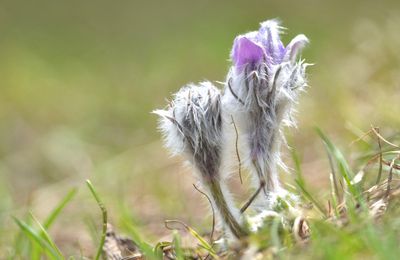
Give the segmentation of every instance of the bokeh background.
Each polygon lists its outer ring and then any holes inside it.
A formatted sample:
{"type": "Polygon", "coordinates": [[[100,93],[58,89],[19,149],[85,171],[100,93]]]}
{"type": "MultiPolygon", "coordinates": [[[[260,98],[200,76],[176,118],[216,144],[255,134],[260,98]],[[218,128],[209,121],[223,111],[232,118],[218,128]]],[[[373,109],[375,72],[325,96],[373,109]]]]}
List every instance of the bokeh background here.
{"type": "MultiPolygon", "coordinates": [[[[369,129],[371,125],[380,126],[384,136],[396,133],[400,126],[400,2],[363,0],[347,1],[324,1],[316,0],[294,1],[177,1],[10,1],[0,0],[0,234],[0,258],[12,252],[18,229],[11,219],[12,215],[22,218],[32,211],[41,221],[71,188],[78,187],[80,191],[57,220],[50,233],[67,254],[91,254],[96,246],[95,231],[101,224],[100,212],[85,186],[85,179],[91,179],[108,208],[111,222],[118,228],[122,220],[128,217],[151,242],[171,233],[164,228],[163,220],[177,218],[204,232],[209,229],[210,219],[205,199],[194,190],[191,184],[195,181],[178,158],[171,158],[163,147],[156,129],[156,117],[150,113],[153,109],[165,106],[168,98],[184,84],[206,80],[223,81],[229,66],[229,53],[234,37],[238,34],[257,29],[260,22],[272,18],[279,18],[288,29],[282,37],[286,43],[297,34],[304,33],[312,41],[302,57],[315,65],[309,69],[309,90],[302,96],[298,109],[298,129],[288,131],[288,141],[301,157],[304,173],[310,185],[317,193],[324,194],[329,172],[324,149],[314,130],[315,125],[324,130],[349,158],[357,159],[360,147],[350,146],[350,142],[369,129]]],[[[292,159],[287,155],[284,160],[290,165],[292,159]]]]}

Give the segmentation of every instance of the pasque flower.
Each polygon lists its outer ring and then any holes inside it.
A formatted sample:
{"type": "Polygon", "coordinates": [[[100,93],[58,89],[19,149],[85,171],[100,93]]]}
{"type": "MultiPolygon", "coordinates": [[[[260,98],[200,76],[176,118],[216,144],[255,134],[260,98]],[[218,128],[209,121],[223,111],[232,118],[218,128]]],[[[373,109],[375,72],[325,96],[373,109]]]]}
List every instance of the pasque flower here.
{"type": "Polygon", "coordinates": [[[183,87],[175,95],[169,106],[164,110],[153,111],[161,117],[159,125],[166,145],[174,154],[181,154],[193,165],[199,179],[209,195],[223,225],[237,238],[245,237],[249,232],[242,223],[239,210],[235,207],[227,188],[227,178],[239,156],[251,174],[256,191],[242,211],[255,200],[268,214],[261,215],[270,216],[270,211],[283,205],[290,209],[286,198],[288,194],[281,186],[278,175],[278,165],[282,165],[280,153],[281,142],[285,141],[281,131],[285,125],[293,125],[292,114],[299,92],[306,86],[305,73],[307,65],[302,60],[296,61],[299,53],[309,40],[303,35],[298,35],[285,47],[280,38],[282,28],[275,19],[262,23],[259,30],[235,37],[231,55],[232,65],[228,73],[224,93],[208,82],[183,87]],[[285,197],[283,201],[280,197],[285,197]]]}
{"type": "Polygon", "coordinates": [[[223,108],[227,115],[233,117],[239,131],[240,144],[238,148],[242,158],[246,159],[245,164],[252,174],[254,184],[257,189],[255,196],[260,197],[259,192],[263,189],[265,196],[260,199],[270,205],[273,198],[278,194],[285,191],[280,186],[277,167],[281,163],[280,156],[280,147],[284,139],[281,132],[284,125],[293,125],[292,114],[292,107],[297,101],[298,93],[306,86],[305,71],[307,64],[302,61],[296,61],[298,55],[301,50],[308,42],[307,38],[303,35],[298,35],[285,47],[279,37],[283,29],[276,20],[270,20],[262,23],[259,30],[235,37],[231,54],[232,66],[227,77],[226,86],[223,98],[223,108]]]}
{"type": "Polygon", "coordinates": [[[194,167],[200,180],[207,191],[223,223],[234,236],[238,238],[245,236],[247,232],[241,225],[239,219],[239,212],[230,200],[223,179],[221,171],[221,165],[223,144],[222,139],[223,129],[221,109],[221,96],[220,91],[209,82],[203,82],[199,86],[191,85],[184,87],[176,93],[173,100],[167,109],[153,111],[162,117],[159,125],[161,130],[164,135],[165,145],[175,154],[182,154],[194,167]]]}

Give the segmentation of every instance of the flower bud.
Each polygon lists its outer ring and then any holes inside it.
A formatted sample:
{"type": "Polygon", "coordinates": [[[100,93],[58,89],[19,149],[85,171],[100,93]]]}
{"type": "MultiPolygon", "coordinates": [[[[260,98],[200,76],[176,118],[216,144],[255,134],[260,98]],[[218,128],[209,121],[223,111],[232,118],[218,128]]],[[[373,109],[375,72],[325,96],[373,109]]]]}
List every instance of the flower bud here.
{"type": "Polygon", "coordinates": [[[203,185],[207,190],[213,203],[217,210],[223,223],[230,231],[237,238],[245,236],[246,232],[239,223],[239,216],[238,211],[229,200],[229,196],[227,192],[225,183],[221,183],[221,152],[223,148],[222,135],[221,98],[220,91],[209,82],[203,82],[200,86],[190,85],[182,88],[175,96],[169,107],[165,110],[158,110],[153,112],[161,116],[160,124],[160,128],[164,136],[166,146],[175,154],[182,154],[195,168],[199,178],[203,185]]]}

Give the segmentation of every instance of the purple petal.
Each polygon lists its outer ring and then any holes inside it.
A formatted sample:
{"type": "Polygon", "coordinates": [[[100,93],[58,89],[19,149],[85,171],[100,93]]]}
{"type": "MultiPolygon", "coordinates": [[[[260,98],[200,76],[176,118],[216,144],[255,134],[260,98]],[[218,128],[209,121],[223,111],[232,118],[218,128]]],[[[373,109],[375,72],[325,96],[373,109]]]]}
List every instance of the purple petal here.
{"type": "Polygon", "coordinates": [[[245,36],[238,36],[235,40],[231,56],[235,66],[238,71],[244,68],[244,65],[249,64],[257,64],[263,60],[264,52],[263,48],[261,45],[245,36]]]}
{"type": "Polygon", "coordinates": [[[302,35],[298,35],[287,45],[286,49],[286,53],[284,59],[284,61],[290,61],[294,62],[297,57],[297,56],[299,53],[309,42],[308,38],[305,35],[301,34],[302,35]]]}
{"type": "Polygon", "coordinates": [[[269,20],[262,23],[259,32],[259,38],[265,48],[267,56],[272,62],[276,64],[281,62],[285,54],[285,48],[283,44],[280,39],[280,31],[281,27],[279,26],[279,22],[276,20],[269,20]]]}

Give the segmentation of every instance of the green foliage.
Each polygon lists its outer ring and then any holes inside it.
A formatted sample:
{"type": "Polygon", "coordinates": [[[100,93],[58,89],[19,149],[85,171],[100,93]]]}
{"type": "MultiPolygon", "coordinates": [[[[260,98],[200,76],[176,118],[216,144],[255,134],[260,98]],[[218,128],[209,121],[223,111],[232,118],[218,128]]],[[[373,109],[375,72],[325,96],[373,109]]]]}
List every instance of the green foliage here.
{"type": "Polygon", "coordinates": [[[181,239],[177,231],[175,230],[173,233],[173,243],[175,254],[177,260],[184,260],[185,258],[182,248],[181,243],[181,239]]]}
{"type": "Polygon", "coordinates": [[[77,188],[72,188],[68,193],[60,202],[52,211],[46,219],[43,224],[44,231],[50,228],[53,223],[60,214],[67,204],[73,199],[76,194],[78,190],[77,188]]]}
{"type": "MultiPolygon", "coordinates": [[[[354,175],[341,152],[322,131],[317,130],[327,149],[332,171],[339,169],[340,175],[347,185],[341,193],[335,185],[331,185],[331,200],[334,196],[337,199],[333,206],[336,210],[330,213],[325,211],[313,193],[309,192],[301,170],[301,163],[296,152],[292,149],[292,156],[296,173],[295,181],[300,196],[314,206],[312,210],[323,214],[309,214],[314,217],[308,219],[311,231],[311,237],[307,246],[299,247],[293,235],[293,221],[275,215],[265,218],[262,228],[248,238],[248,242],[262,251],[265,256],[284,258],[289,257],[294,254],[299,258],[346,259],[352,259],[364,256],[372,256],[384,259],[394,259],[400,252],[398,247],[400,230],[400,225],[392,220],[396,217],[397,212],[388,211],[382,221],[378,222],[370,216],[368,206],[370,202],[366,199],[363,184],[369,183],[365,180],[354,184],[352,182],[354,175]],[[364,203],[364,207],[357,204],[364,203]]],[[[198,241],[198,248],[183,248],[180,235],[175,229],[172,242],[160,242],[153,246],[147,242],[134,224],[132,214],[122,206],[120,212],[122,222],[121,227],[132,239],[144,255],[149,259],[160,259],[165,252],[164,249],[169,247],[169,254],[173,254],[178,259],[183,259],[194,252],[201,255],[205,252],[215,259],[219,259],[219,254],[210,243],[191,227],[180,221],[166,221],[166,224],[174,223],[183,225],[186,231],[198,241]]],[[[30,255],[32,259],[40,259],[43,253],[51,259],[64,259],[63,254],[47,231],[57,218],[62,217],[62,211],[75,195],[78,189],[72,189],[58,204],[50,213],[42,225],[31,212],[30,217],[31,223],[15,218],[13,219],[24,235],[29,238],[29,247],[24,251],[15,255],[30,255]]],[[[101,256],[107,229],[107,211],[95,188],[88,179],[87,185],[102,212],[102,230],[99,244],[95,258],[97,259],[101,256]]],[[[280,212],[290,211],[290,206],[285,198],[279,198],[276,210],[280,212]]],[[[383,152],[385,160],[387,155],[397,154],[397,150],[383,152]]],[[[385,168],[381,175],[392,170],[385,168]]]]}
{"type": "MultiPolygon", "coordinates": [[[[25,222],[16,218],[14,218],[14,220],[21,230],[30,240],[31,241],[33,246],[40,246],[47,255],[52,259],[63,259],[63,257],[61,253],[49,236],[44,230],[42,226],[40,224],[41,233],[37,232],[34,228],[25,222]]],[[[28,253],[28,255],[36,256],[35,255],[32,251],[32,254],[28,253]]]]}
{"type": "MultiPolygon", "coordinates": [[[[42,250],[53,259],[64,259],[63,255],[50,236],[47,231],[60,214],[64,208],[72,199],[76,195],[77,189],[73,187],[61,201],[50,213],[46,219],[43,225],[40,223],[32,213],[30,213],[30,218],[35,222],[39,229],[34,228],[32,225],[19,219],[14,217],[14,220],[21,230],[23,234],[30,238],[31,243],[31,247],[28,247],[31,252],[26,253],[33,259],[40,259],[41,251],[42,250]]],[[[23,240],[19,235],[16,241],[15,251],[14,255],[16,256],[20,254],[20,248],[23,240]]]]}

